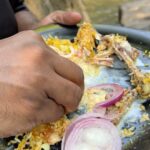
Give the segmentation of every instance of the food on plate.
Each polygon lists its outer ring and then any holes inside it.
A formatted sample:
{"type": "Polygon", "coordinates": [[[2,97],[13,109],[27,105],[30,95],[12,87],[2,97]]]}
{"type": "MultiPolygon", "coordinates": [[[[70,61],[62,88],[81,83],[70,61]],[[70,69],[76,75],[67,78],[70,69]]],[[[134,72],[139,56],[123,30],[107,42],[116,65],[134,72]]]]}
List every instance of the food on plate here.
{"type": "MultiPolygon", "coordinates": [[[[96,58],[100,58],[102,57],[99,56],[104,56],[101,58],[109,58],[112,54],[116,54],[119,58],[125,62],[132,74],[132,79],[131,81],[136,87],[138,94],[144,98],[150,98],[150,73],[143,73],[136,67],[135,62],[139,54],[138,50],[132,47],[129,43],[125,37],[118,35],[113,35],[115,34],[109,35],[105,35],[103,36],[98,33],[93,31],[94,32],[91,32],[93,27],[89,24],[83,24],[80,29],[77,35],[76,41],[81,45],[82,49],[83,52],[85,48],[87,51],[88,47],[86,46],[88,43],[91,43],[92,46],[93,47],[89,49],[90,53],[92,50],[92,48],[95,49],[96,48],[95,56],[92,52],[93,56],[92,60],[99,60],[96,58]],[[95,40],[98,39],[99,41],[99,43],[97,47],[96,46],[93,41],[95,40]],[[88,33],[88,37],[91,37],[89,38],[84,38],[82,37],[86,34],[83,33],[88,33]],[[104,53],[106,53],[107,51],[107,55],[105,57],[104,53]],[[87,43],[85,46],[84,44],[83,44],[81,43],[87,43]]],[[[108,60],[107,63],[108,65],[108,60]]],[[[106,63],[105,64],[107,67],[106,63]]]]}
{"type": "Polygon", "coordinates": [[[150,119],[149,114],[145,112],[145,113],[142,114],[140,121],[141,122],[149,121],[150,119]]]}
{"type": "Polygon", "coordinates": [[[83,70],[85,75],[90,76],[97,76],[99,73],[99,66],[95,65],[93,65],[89,62],[87,63],[83,58],[82,60],[83,56],[82,58],[80,54],[77,53],[80,53],[79,49],[79,45],[75,44],[77,43],[72,43],[70,40],[66,39],[58,39],[57,37],[53,38],[55,37],[50,37],[50,38],[46,40],[46,43],[58,53],[62,56],[67,58],[79,65],[83,70]],[[90,69],[90,73],[89,71],[90,69]]]}
{"type": "Polygon", "coordinates": [[[134,132],[135,128],[134,127],[130,127],[132,128],[126,129],[126,128],[121,131],[122,137],[130,137],[134,135],[135,133],[134,132]]]}
{"type": "Polygon", "coordinates": [[[122,87],[117,84],[100,84],[102,85],[98,85],[94,87],[93,87],[90,89],[88,90],[91,90],[93,94],[94,94],[93,97],[95,99],[94,95],[95,95],[97,95],[97,94],[100,89],[106,91],[107,93],[107,95],[105,97],[105,101],[101,102],[97,102],[96,107],[96,108],[101,107],[108,107],[113,105],[119,101],[119,99],[120,101],[123,95],[124,91],[124,89],[122,87]]]}
{"type": "MultiPolygon", "coordinates": [[[[65,115],[65,117],[61,119],[54,123],[52,123],[42,124],[34,128],[33,128],[31,132],[26,134],[22,137],[24,139],[21,141],[19,141],[18,145],[17,150],[22,150],[28,147],[28,149],[35,150],[41,150],[42,146],[43,148],[43,144],[45,144],[52,145],[62,140],[63,135],[65,131],[65,130],[70,123],[70,121],[65,115]]],[[[10,141],[13,142],[15,141],[10,141]]]]}
{"type": "Polygon", "coordinates": [[[108,120],[99,116],[99,114],[90,113],[80,117],[71,124],[67,129],[64,136],[62,141],[62,145],[61,150],[105,150],[121,150],[122,146],[121,145],[121,139],[119,135],[119,133],[116,127],[108,120]]]}
{"type": "MultiPolygon", "coordinates": [[[[131,81],[134,86],[135,86],[137,91],[141,97],[146,98],[150,98],[150,73],[142,73],[139,68],[135,65],[135,62],[139,54],[138,50],[137,49],[132,47],[130,43],[127,41],[126,37],[118,35],[111,34],[109,35],[104,35],[104,36],[100,34],[93,28],[91,24],[87,23],[84,23],[80,28],[75,39],[73,43],[72,43],[68,40],[60,40],[56,39],[56,43],[54,42],[55,40],[53,37],[51,40],[51,38],[47,40],[47,44],[51,46],[62,54],[63,56],[66,55],[72,60],[74,60],[73,58],[81,58],[86,62],[88,62],[88,64],[94,64],[93,67],[97,65],[100,66],[104,66],[113,67],[113,59],[111,56],[115,53],[119,58],[125,62],[132,75],[130,76],[132,77],[131,81]],[[66,49],[64,45],[64,44],[60,47],[61,43],[66,43],[67,47],[66,49]]],[[[75,61],[78,65],[78,59],[75,61]]],[[[80,65],[83,66],[88,66],[86,65],[80,65]]]]}
{"type": "Polygon", "coordinates": [[[139,68],[135,65],[135,58],[137,57],[137,53],[135,49],[129,49],[125,46],[124,46],[126,42],[127,41],[121,41],[120,43],[116,42],[113,43],[114,50],[118,57],[125,62],[128,67],[128,68],[131,72],[131,76],[132,76],[131,80],[132,84],[136,86],[136,89],[139,94],[139,96],[143,97],[144,98],[150,98],[150,73],[142,73],[139,68]]]}
{"type": "MultiPolygon", "coordinates": [[[[137,96],[137,94],[142,97],[150,98],[150,75],[142,73],[136,66],[135,62],[139,54],[138,50],[132,47],[125,37],[123,36],[111,34],[109,35],[102,35],[95,30],[90,23],[84,23],[80,28],[74,40],[72,41],[68,39],[60,39],[57,37],[50,37],[44,40],[46,43],[62,56],[67,58],[79,65],[83,70],[84,74],[86,78],[98,76],[101,71],[102,66],[108,67],[113,67],[114,60],[112,55],[116,55],[122,60],[123,60],[131,72],[132,76],[131,82],[137,87],[134,89],[126,89],[119,85],[115,83],[107,84],[99,84],[98,82],[96,86],[86,87],[85,91],[80,104],[76,112],[66,115],[61,119],[56,122],[52,123],[43,124],[36,127],[30,132],[22,136],[22,140],[19,140],[17,135],[10,143],[11,144],[16,142],[18,145],[16,150],[28,149],[35,150],[39,150],[43,149],[48,150],[50,145],[53,145],[59,142],[63,139],[62,150],[70,150],[87,149],[91,150],[90,145],[92,148],[92,150],[99,150],[103,149],[114,150],[121,150],[121,143],[119,135],[116,127],[119,123],[124,114],[126,113],[137,96]],[[96,139],[92,139],[94,133],[99,133],[96,139]],[[107,140],[109,140],[109,145],[107,144],[107,140]],[[103,135],[106,138],[102,138],[103,135]]],[[[126,130],[122,133],[126,134],[131,135],[132,133],[126,130]]],[[[146,115],[142,118],[148,119],[146,115]]]]}
{"type": "Polygon", "coordinates": [[[69,40],[60,39],[51,37],[45,41],[51,47],[55,49],[59,54],[72,60],[72,58],[80,58],[89,64],[93,64],[98,66],[105,66],[112,67],[113,63],[113,58],[108,57],[113,53],[110,47],[110,50],[106,42],[102,43],[102,45],[107,49],[102,49],[98,46],[100,45],[102,41],[101,40],[102,36],[93,28],[92,28],[91,24],[86,23],[81,26],[74,41],[75,42],[72,42],[69,40]],[[108,47],[108,50],[107,48],[108,47]]]}
{"type": "MultiPolygon", "coordinates": [[[[92,113],[94,109],[98,111],[94,111],[100,117],[110,121],[116,126],[119,122],[121,118],[127,111],[136,96],[136,92],[132,90],[127,90],[116,84],[103,84],[101,85],[95,86],[85,89],[84,95],[79,106],[78,111],[82,110],[83,107],[84,109],[84,113],[92,113]],[[108,106],[104,105],[106,107],[100,107],[100,105],[97,109],[96,104],[101,104],[102,102],[102,106],[104,102],[108,102],[108,106]],[[113,102],[115,97],[116,99],[117,97],[117,102],[116,100],[113,106],[108,99],[111,99],[111,97],[113,102]],[[120,90],[119,94],[115,91],[113,91],[117,89],[120,90]],[[118,96],[120,97],[118,100],[118,96]]],[[[31,131],[31,132],[26,134],[23,136],[23,140],[18,142],[19,146],[18,144],[17,150],[21,150],[29,145],[31,150],[35,148],[35,149],[40,150],[44,143],[45,144],[53,145],[56,143],[62,140],[65,131],[70,124],[72,124],[72,121],[78,118],[81,115],[75,113],[71,119],[66,116],[54,123],[43,124],[38,126],[31,131]]]]}
{"type": "Polygon", "coordinates": [[[117,125],[122,117],[128,110],[130,107],[130,106],[137,96],[137,93],[135,89],[131,90],[122,88],[122,87],[117,84],[102,84],[97,86],[91,87],[85,90],[83,97],[80,104],[79,109],[83,107],[84,106],[86,106],[87,110],[86,112],[96,112],[100,114],[103,117],[107,118],[117,125]],[[120,90],[119,92],[115,91],[116,89],[120,90]],[[105,88],[102,88],[103,87],[105,88]]]}

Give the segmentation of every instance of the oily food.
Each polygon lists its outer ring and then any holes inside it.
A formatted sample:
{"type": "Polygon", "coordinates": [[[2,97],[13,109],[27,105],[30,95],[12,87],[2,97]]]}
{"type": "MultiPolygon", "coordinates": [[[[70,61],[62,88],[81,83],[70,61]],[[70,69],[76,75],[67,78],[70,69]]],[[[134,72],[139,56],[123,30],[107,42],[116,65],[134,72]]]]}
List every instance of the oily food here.
{"type": "Polygon", "coordinates": [[[40,150],[42,149],[47,150],[51,149],[51,145],[53,145],[59,142],[63,139],[61,149],[64,150],[82,150],[91,150],[90,146],[94,150],[100,150],[104,149],[111,150],[121,150],[121,139],[118,131],[115,126],[119,123],[123,115],[126,113],[137,96],[137,95],[142,98],[150,98],[150,73],[143,73],[136,67],[135,62],[138,57],[139,53],[137,49],[132,47],[125,37],[118,35],[111,34],[109,35],[102,35],[95,30],[90,23],[84,23],[80,28],[73,42],[67,39],[60,39],[56,37],[50,37],[47,39],[45,39],[46,44],[52,48],[62,56],[67,58],[79,65],[83,70],[85,78],[97,76],[102,66],[109,67],[113,67],[114,60],[113,59],[113,55],[115,55],[126,64],[128,68],[131,73],[131,82],[135,88],[131,89],[126,89],[115,83],[99,84],[98,85],[86,88],[78,109],[75,113],[66,115],[61,119],[54,123],[49,123],[40,125],[36,127],[30,132],[26,134],[22,135],[17,135],[14,139],[9,142],[10,145],[17,143],[16,150],[21,150],[25,149],[32,150],[40,150]],[[95,141],[94,133],[100,133],[98,134],[95,141]],[[108,146],[107,142],[108,139],[110,141],[108,146]],[[115,142],[111,140],[115,138],[115,142]]]}
{"type": "MultiPolygon", "coordinates": [[[[145,98],[149,98],[150,96],[150,73],[142,73],[139,68],[136,67],[135,62],[139,54],[138,50],[135,48],[133,48],[124,36],[116,35],[112,34],[103,36],[96,31],[89,23],[84,23],[80,28],[75,39],[73,43],[72,44],[70,40],[63,40],[55,38],[50,38],[45,42],[52,47],[61,55],[70,59],[80,65],[79,60],[78,62],[79,58],[80,58],[90,65],[93,64],[93,67],[100,66],[104,66],[113,67],[113,60],[112,55],[115,54],[119,59],[124,61],[130,71],[132,75],[131,83],[135,86],[137,91],[141,97],[145,98]]],[[[81,67],[86,71],[85,69],[87,65],[85,65],[81,63],[81,67]]]]}

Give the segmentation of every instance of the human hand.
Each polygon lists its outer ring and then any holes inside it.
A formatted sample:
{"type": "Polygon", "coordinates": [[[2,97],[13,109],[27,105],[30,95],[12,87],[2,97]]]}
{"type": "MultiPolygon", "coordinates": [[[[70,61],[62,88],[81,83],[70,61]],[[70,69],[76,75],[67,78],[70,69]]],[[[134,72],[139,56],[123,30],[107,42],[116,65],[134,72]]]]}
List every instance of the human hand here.
{"type": "Polygon", "coordinates": [[[82,70],[76,65],[72,62],[60,56],[47,46],[39,35],[32,31],[25,31],[17,34],[11,37],[0,41],[0,125],[1,123],[0,132],[0,137],[5,137],[14,135],[25,132],[31,130],[35,126],[39,124],[48,122],[55,121],[64,115],[64,113],[69,112],[76,110],[82,96],[84,83],[82,70]]]}
{"type": "Polygon", "coordinates": [[[58,24],[71,25],[75,25],[81,21],[82,17],[78,12],[66,11],[67,12],[63,11],[56,11],[54,12],[53,12],[47,16],[38,23],[35,25],[39,26],[42,26],[50,24],[58,24]]]}
{"type": "Polygon", "coordinates": [[[48,25],[51,24],[56,24],[71,25],[75,25],[80,22],[82,18],[80,14],[76,12],[68,11],[69,12],[61,11],[56,11],[50,14],[40,21],[37,20],[33,14],[32,16],[32,13],[26,10],[22,10],[24,11],[20,11],[15,14],[17,23],[18,25],[18,29],[19,31],[30,30],[38,28],[42,26],[48,25]]]}

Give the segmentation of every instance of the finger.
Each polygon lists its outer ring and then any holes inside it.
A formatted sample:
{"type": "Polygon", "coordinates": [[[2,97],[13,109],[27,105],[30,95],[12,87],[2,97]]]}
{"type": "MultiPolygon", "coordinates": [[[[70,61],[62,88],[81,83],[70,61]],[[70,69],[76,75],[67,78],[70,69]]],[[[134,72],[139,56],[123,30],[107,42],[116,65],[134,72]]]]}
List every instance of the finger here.
{"type": "MultiPolygon", "coordinates": [[[[31,100],[26,100],[28,101],[24,106],[21,111],[22,112],[24,112],[20,115],[24,114],[25,117],[19,117],[22,118],[21,123],[22,125],[23,121],[26,126],[24,129],[27,130],[32,128],[42,123],[54,122],[55,121],[59,119],[63,116],[65,112],[63,106],[62,106],[58,104],[50,98],[43,98],[45,99],[38,100],[38,102],[37,103],[37,99],[31,100]]],[[[19,129],[19,126],[18,128],[22,133],[22,128],[19,129]]]]}
{"type": "Polygon", "coordinates": [[[48,98],[43,101],[43,105],[41,106],[40,110],[38,110],[37,114],[37,118],[35,119],[37,119],[39,123],[45,123],[52,122],[56,121],[61,118],[64,114],[65,113],[64,110],[63,106],[60,105],[56,103],[56,102],[49,98],[48,98]]]}
{"type": "Polygon", "coordinates": [[[72,82],[68,80],[65,79],[54,72],[49,75],[47,82],[46,81],[44,86],[47,94],[49,98],[50,97],[55,100],[57,104],[63,105],[67,112],[71,112],[76,110],[80,101],[82,96],[82,92],[81,88],[72,82]]]}
{"type": "Polygon", "coordinates": [[[7,124],[8,125],[4,126],[3,130],[0,129],[1,136],[5,137],[17,135],[16,134],[24,133],[29,131],[36,126],[42,123],[47,123],[55,121],[62,117],[64,114],[64,108],[61,106],[57,104],[52,100],[47,98],[43,100],[41,105],[40,106],[38,110],[36,104],[34,105],[36,106],[30,105],[23,105],[26,107],[24,107],[20,110],[18,110],[19,113],[16,112],[12,115],[16,115],[18,117],[11,116],[13,117],[9,119],[7,122],[12,125],[11,126],[7,124]]]}
{"type": "Polygon", "coordinates": [[[79,14],[81,13],[69,11],[66,12],[64,11],[56,11],[52,13],[43,19],[41,22],[42,25],[52,24],[56,23],[68,25],[74,25],[80,22],[82,18],[83,17],[79,14]]]}
{"type": "Polygon", "coordinates": [[[57,74],[58,74],[64,78],[73,82],[79,86],[80,86],[83,91],[84,87],[84,77],[83,72],[81,68],[71,61],[65,58],[61,57],[59,59],[55,59],[53,62],[54,68],[57,74]]]}

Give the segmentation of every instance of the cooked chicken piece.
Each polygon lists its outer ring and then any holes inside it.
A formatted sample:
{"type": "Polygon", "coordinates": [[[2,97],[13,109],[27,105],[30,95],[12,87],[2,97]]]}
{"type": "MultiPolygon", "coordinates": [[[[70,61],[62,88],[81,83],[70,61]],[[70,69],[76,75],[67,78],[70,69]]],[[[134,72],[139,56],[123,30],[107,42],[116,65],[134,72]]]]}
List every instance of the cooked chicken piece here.
{"type": "Polygon", "coordinates": [[[75,44],[79,45],[80,49],[78,50],[81,51],[82,58],[83,58],[90,63],[93,64],[111,67],[113,66],[113,59],[109,57],[111,55],[115,52],[111,51],[113,50],[106,47],[108,47],[106,43],[107,43],[106,41],[102,41],[102,35],[97,32],[92,26],[92,25],[88,23],[84,23],[80,28],[75,39],[75,44]]]}
{"type": "Polygon", "coordinates": [[[136,60],[139,55],[139,51],[135,48],[131,46],[129,42],[127,41],[126,37],[118,35],[117,35],[111,34],[113,35],[107,35],[102,37],[102,41],[105,41],[105,45],[108,47],[106,48],[110,50],[112,54],[115,53],[113,46],[114,46],[114,43],[116,43],[121,46],[129,57],[134,61],[136,60]]]}
{"type": "Polygon", "coordinates": [[[129,55],[127,48],[122,46],[123,43],[120,44],[116,42],[115,41],[113,47],[115,52],[117,56],[123,60],[126,64],[131,72],[131,81],[134,86],[136,86],[137,91],[142,98],[150,98],[150,73],[145,73],[145,74],[140,71],[142,70],[138,69],[138,68],[135,64],[134,59],[136,58],[132,58],[138,54],[133,54],[137,52],[133,51],[131,55],[131,52],[129,55]]]}
{"type": "Polygon", "coordinates": [[[97,33],[95,29],[93,28],[91,24],[87,23],[84,23],[80,28],[75,39],[75,43],[79,45],[80,45],[81,49],[81,50],[83,54],[84,55],[88,57],[90,57],[94,56],[95,52],[94,53],[94,48],[96,48],[95,38],[97,33]]]}
{"type": "Polygon", "coordinates": [[[137,96],[137,91],[135,89],[131,90],[129,90],[125,89],[124,94],[121,100],[114,105],[115,106],[108,107],[106,110],[106,114],[111,118],[112,116],[112,122],[117,125],[117,123],[118,125],[123,116],[124,115],[127,113],[130,108],[131,105],[136,98],[137,96]]]}
{"type": "MultiPolygon", "coordinates": [[[[137,91],[135,89],[129,90],[131,89],[124,89],[124,93],[120,101],[119,101],[115,104],[111,106],[107,107],[100,107],[99,105],[99,109],[100,110],[96,109],[96,112],[100,113],[103,116],[109,119],[114,123],[117,125],[120,121],[123,115],[127,113],[127,112],[130,108],[131,105],[136,98],[137,96],[137,91]]],[[[79,108],[83,108],[84,105],[85,107],[87,112],[89,112],[93,111],[94,106],[98,103],[103,102],[107,99],[107,91],[106,91],[102,89],[90,88],[91,89],[86,89],[83,96],[81,101],[80,106],[79,108]]]]}
{"type": "Polygon", "coordinates": [[[104,57],[102,58],[97,56],[97,55],[92,59],[91,60],[91,64],[96,64],[102,66],[113,67],[113,58],[108,57],[104,57]]]}
{"type": "Polygon", "coordinates": [[[96,64],[103,65],[111,67],[113,66],[113,59],[109,58],[112,54],[116,54],[119,58],[125,62],[131,72],[132,75],[131,82],[135,85],[138,92],[141,97],[146,98],[150,98],[150,73],[145,74],[141,72],[135,64],[135,60],[136,60],[139,54],[138,50],[135,48],[133,48],[124,36],[117,35],[111,34],[113,35],[107,35],[103,36],[98,33],[97,33],[95,29],[93,29],[92,25],[88,23],[84,23],[79,30],[75,41],[81,46],[82,51],[92,57],[89,59],[91,63],[96,64]]]}

